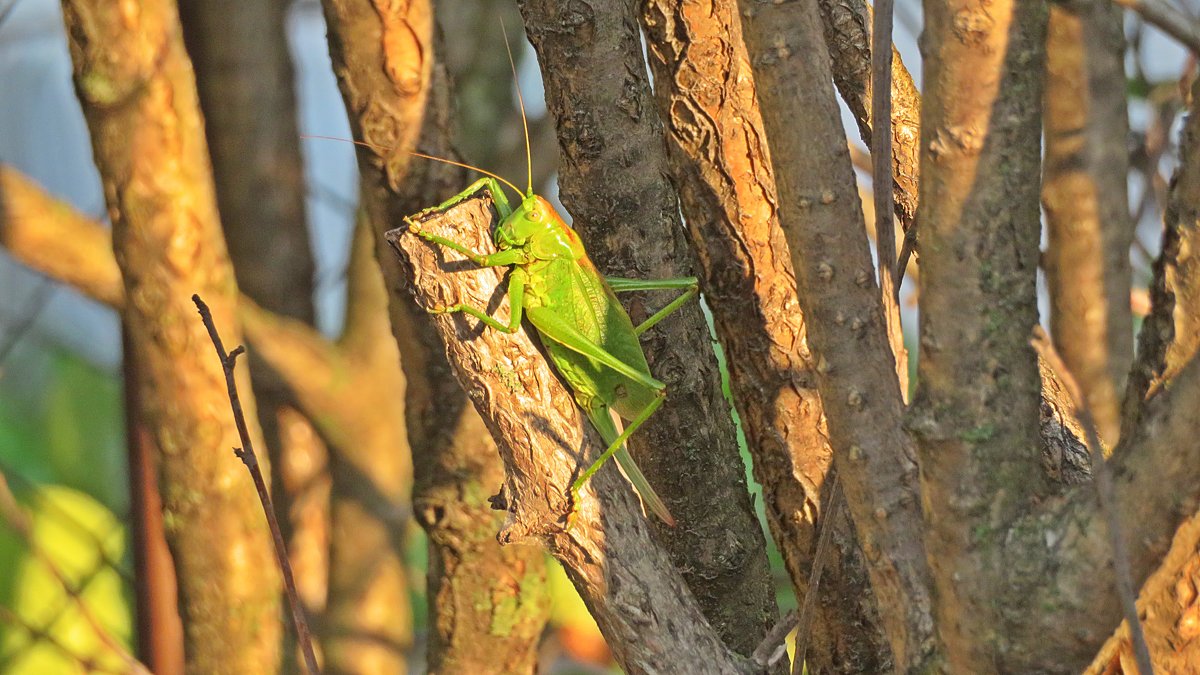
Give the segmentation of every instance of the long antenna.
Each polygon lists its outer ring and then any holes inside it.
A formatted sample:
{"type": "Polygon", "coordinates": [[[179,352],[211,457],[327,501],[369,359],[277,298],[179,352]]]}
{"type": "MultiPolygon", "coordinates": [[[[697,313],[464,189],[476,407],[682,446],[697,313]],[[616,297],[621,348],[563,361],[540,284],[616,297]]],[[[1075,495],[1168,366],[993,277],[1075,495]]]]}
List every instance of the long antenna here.
{"type": "Polygon", "coordinates": [[[513,55],[502,16],[500,18],[506,50],[518,96],[523,127],[527,160],[527,169],[528,191],[525,196],[532,196],[533,192],[532,187],[532,170],[530,140],[528,126],[522,92],[517,74],[513,55]]]}
{"type": "MultiPolygon", "coordinates": [[[[518,195],[522,194],[521,190],[512,183],[499,175],[473,165],[413,151],[405,151],[408,155],[438,162],[471,170],[495,179],[512,189],[518,195]]],[[[300,138],[336,141],[348,143],[386,152],[390,152],[395,149],[384,146],[361,141],[330,136],[306,134],[300,134],[300,138]]]]}

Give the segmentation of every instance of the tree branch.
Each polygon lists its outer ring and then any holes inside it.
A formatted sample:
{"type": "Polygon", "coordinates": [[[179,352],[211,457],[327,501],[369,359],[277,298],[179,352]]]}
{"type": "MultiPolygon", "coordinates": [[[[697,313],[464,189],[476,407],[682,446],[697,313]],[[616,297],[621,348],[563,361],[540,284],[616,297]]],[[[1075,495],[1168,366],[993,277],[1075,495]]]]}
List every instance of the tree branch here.
{"type": "MultiPolygon", "coordinates": [[[[494,504],[508,512],[508,519],[498,538],[504,544],[539,539],[562,563],[607,637],[619,663],[629,672],[746,672],[749,663],[727,649],[702,615],[696,601],[663,552],[652,540],[636,497],[613,465],[607,465],[581,490],[573,528],[563,531],[570,508],[569,489],[574,478],[603,448],[603,444],[524,330],[511,335],[481,328],[461,314],[441,314],[433,319],[456,375],[496,439],[507,470],[506,482],[494,504]]],[[[463,267],[463,256],[431,245],[399,228],[388,235],[406,268],[407,282],[421,306],[428,309],[462,303],[496,309],[492,313],[503,317],[506,301],[496,302],[503,277],[501,269],[463,267]]],[[[495,216],[488,199],[477,196],[443,213],[429,213],[420,226],[427,231],[450,237],[479,252],[495,250],[489,233],[495,216]]]]}
{"type": "Polygon", "coordinates": [[[1061,378],[1078,410],[1084,426],[1091,457],[1092,474],[1098,503],[1107,527],[1116,582],[1115,588],[1120,599],[1125,618],[1133,637],[1138,670],[1143,675],[1153,675],[1154,671],[1136,606],[1136,596],[1131,575],[1127,543],[1121,525],[1113,488],[1112,477],[1105,458],[1097,426],[1088,405],[1085,394],[1057,353],[1047,334],[1039,325],[1034,328],[1032,343],[1039,354],[1061,378]]]}
{"type": "Polygon", "coordinates": [[[780,220],[791,251],[801,306],[808,320],[820,391],[839,473],[869,567],[872,585],[880,607],[894,608],[883,617],[898,670],[923,669],[934,657],[932,612],[928,572],[921,542],[923,529],[912,444],[902,428],[903,402],[865,232],[859,226],[863,216],[834,94],[831,67],[815,5],[800,3],[764,5],[746,0],[739,3],[746,20],[745,29],[778,186],[780,220]]]}
{"type": "MultiPolygon", "coordinates": [[[[1200,445],[1196,444],[1195,411],[1200,404],[1200,360],[1193,359],[1179,374],[1172,388],[1148,402],[1140,425],[1122,438],[1110,461],[1120,529],[1132,545],[1128,551],[1133,585],[1139,588],[1157,566],[1158,570],[1142,588],[1141,605],[1152,655],[1165,672],[1178,672],[1172,665],[1195,663],[1195,649],[1177,649],[1190,627],[1178,618],[1195,611],[1196,599],[1188,590],[1190,582],[1179,585],[1181,570],[1195,569],[1195,542],[1200,536],[1195,524],[1195,505],[1200,498],[1200,445]],[[1176,621],[1169,629],[1155,630],[1150,622],[1155,609],[1162,609],[1165,622],[1176,621]]],[[[1118,596],[1112,590],[1116,584],[1109,531],[1092,486],[1079,485],[1062,497],[1048,500],[1012,525],[1006,538],[1006,553],[998,562],[1010,570],[1008,583],[1021,595],[1037,598],[1038,612],[1015,615],[1023,610],[1015,607],[1008,639],[1020,648],[1011,651],[1005,665],[1015,672],[1079,672],[1095,657],[1097,649],[1123,617],[1118,596]]]]}
{"type": "Polygon", "coordinates": [[[1146,318],[1138,338],[1137,358],[1130,374],[1124,407],[1123,433],[1136,425],[1148,400],[1159,394],[1162,390],[1200,350],[1200,257],[1193,252],[1200,249],[1200,79],[1192,87],[1191,103],[1180,143],[1180,164],[1172,178],[1164,216],[1165,227],[1161,253],[1154,265],[1154,276],[1151,287],[1152,310],[1146,318]]]}
{"type": "Polygon", "coordinates": [[[1050,327],[1056,347],[1070,372],[1077,377],[1098,423],[1101,437],[1111,449],[1120,438],[1121,398],[1133,356],[1132,313],[1130,307],[1131,268],[1128,256],[1134,230],[1128,206],[1128,123],[1125,98],[1124,45],[1120,10],[1104,0],[1083,0],[1073,4],[1051,6],[1048,34],[1044,131],[1046,146],[1042,202],[1046,215],[1049,244],[1042,257],[1051,301],[1050,327]]]}
{"type": "Polygon", "coordinates": [[[386,289],[374,253],[374,242],[370,224],[361,213],[352,242],[347,293],[346,328],[336,346],[303,322],[274,315],[243,298],[238,313],[258,354],[286,381],[304,411],[330,443],[332,464],[329,599],[322,632],[325,661],[330,670],[363,671],[403,662],[412,643],[411,610],[407,601],[396,603],[393,597],[409,587],[405,559],[407,522],[410,515],[412,468],[405,425],[404,402],[405,381],[400,368],[400,355],[389,324],[386,289]]]}
{"type": "Polygon", "coordinates": [[[807,662],[812,671],[880,672],[890,669],[891,656],[871,594],[862,555],[850,519],[833,517],[820,496],[834,455],[824,428],[823,410],[786,239],[779,226],[774,179],[736,5],[733,0],[717,0],[700,11],[686,3],[652,0],[641,9],[658,110],[666,125],[671,164],[706,300],[727,359],[732,395],[745,430],[772,535],[778,543],[798,598],[821,598],[814,606],[818,618],[802,634],[814,646],[807,662]],[[837,565],[830,565],[818,593],[813,585],[818,521],[837,525],[837,565]]]}
{"type": "Polygon", "coordinates": [[[46,192],[27,177],[12,167],[0,165],[0,243],[22,262],[100,302],[119,309],[125,300],[120,270],[112,253],[112,238],[109,229],[46,192]]]}
{"type": "Polygon", "coordinates": [[[1200,30],[1193,19],[1170,5],[1160,0],[1113,0],[1114,3],[1122,6],[1138,14],[1148,23],[1158,28],[1178,41],[1195,55],[1200,55],[1200,30]]]}
{"type": "Polygon", "coordinates": [[[419,149],[435,156],[454,157],[448,145],[448,86],[437,59],[441,49],[433,34],[430,2],[421,0],[385,8],[365,0],[324,0],[323,5],[330,34],[330,51],[355,138],[376,144],[374,148],[357,148],[364,205],[375,233],[376,253],[387,286],[392,332],[404,358],[406,419],[414,466],[414,512],[431,541],[428,579],[431,633],[428,658],[430,668],[444,672],[474,672],[499,668],[516,672],[531,670],[536,666],[537,646],[548,612],[542,552],[535,547],[499,547],[492,538],[501,520],[481,498],[502,481],[503,468],[488,433],[454,380],[428,318],[402,290],[404,274],[383,239],[383,230],[406,215],[452,194],[465,184],[465,173],[434,162],[411,163],[406,153],[420,139],[419,149]],[[494,631],[498,619],[508,630],[494,631]],[[498,664],[497,654],[508,655],[498,664]]]}
{"type": "MultiPolygon", "coordinates": [[[[830,55],[834,81],[841,96],[857,122],[862,140],[869,147],[874,147],[872,121],[876,116],[870,105],[873,100],[871,9],[864,0],[819,0],[825,43],[830,55]]],[[[917,209],[919,168],[919,149],[921,98],[911,76],[889,38],[884,44],[888,44],[892,53],[890,61],[890,108],[891,168],[895,211],[905,235],[903,248],[911,254],[917,233],[912,228],[917,209]]],[[[908,259],[902,250],[897,270],[906,270],[908,259]]]]}

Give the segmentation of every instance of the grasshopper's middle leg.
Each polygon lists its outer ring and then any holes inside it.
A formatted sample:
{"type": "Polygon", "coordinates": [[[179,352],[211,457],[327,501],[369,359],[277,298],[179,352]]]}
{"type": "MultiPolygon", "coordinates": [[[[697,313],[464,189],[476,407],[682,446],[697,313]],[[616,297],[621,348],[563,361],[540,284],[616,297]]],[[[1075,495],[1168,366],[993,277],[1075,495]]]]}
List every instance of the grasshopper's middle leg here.
{"type": "Polygon", "coordinates": [[[477,308],[468,305],[460,304],[445,308],[429,310],[430,314],[441,314],[461,312],[474,317],[490,327],[508,334],[515,333],[519,327],[523,316],[524,294],[527,274],[522,268],[515,268],[510,275],[507,294],[510,302],[510,318],[507,324],[502,323],[477,308]]]}
{"type": "Polygon", "coordinates": [[[654,280],[644,280],[610,277],[605,280],[616,293],[646,290],[671,290],[684,289],[683,293],[657,312],[635,327],[635,334],[639,336],[677,310],[698,293],[698,280],[694,277],[688,277],[654,280]]]}

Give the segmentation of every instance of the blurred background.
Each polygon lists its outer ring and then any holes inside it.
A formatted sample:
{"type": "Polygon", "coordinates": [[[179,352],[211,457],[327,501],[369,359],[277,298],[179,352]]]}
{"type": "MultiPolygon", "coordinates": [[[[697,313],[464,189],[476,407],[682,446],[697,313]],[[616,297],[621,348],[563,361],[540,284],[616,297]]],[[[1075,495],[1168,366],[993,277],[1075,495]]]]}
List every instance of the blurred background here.
{"type": "MultiPolygon", "coordinates": [[[[120,328],[116,313],[18,264],[0,252],[0,513],[28,515],[25,533],[0,519],[0,673],[80,672],[87,660],[102,667],[106,648],[88,624],[95,620],[126,647],[134,646],[129,481],[122,397],[120,328]],[[81,599],[95,616],[81,614],[81,599]],[[12,498],[24,509],[11,509],[12,498]]],[[[0,0],[0,163],[12,165],[84,213],[104,220],[105,206],[82,115],[73,88],[60,5],[54,0],[0,0]]],[[[546,118],[533,50],[515,34],[521,24],[513,5],[491,0],[466,0],[446,5],[441,17],[448,65],[455,87],[454,118],[457,145],[467,161],[511,177],[524,173],[523,141],[498,19],[502,16],[512,36],[533,137],[534,171],[543,194],[554,196],[554,123],[546,118]]],[[[1127,19],[1132,171],[1128,190],[1140,229],[1131,255],[1137,289],[1132,300],[1136,316],[1148,310],[1145,288],[1158,244],[1163,196],[1175,164],[1183,79],[1196,67],[1183,49],[1130,15],[1127,19]]],[[[358,191],[353,147],[348,143],[309,139],[301,142],[307,190],[307,217],[313,256],[315,324],[327,336],[339,335],[345,311],[346,271],[358,191]]],[[[306,134],[351,138],[343,106],[330,66],[322,11],[316,0],[296,0],[287,9],[287,31],[294,66],[300,130],[306,134]]],[[[569,583],[555,565],[552,575],[553,633],[546,640],[543,662],[550,672],[587,672],[610,667],[604,644],[569,583]]],[[[919,86],[920,60],[916,42],[921,23],[919,2],[897,1],[895,42],[919,86]]],[[[417,649],[424,629],[424,534],[414,523],[409,548],[417,649]]],[[[796,606],[777,552],[771,549],[782,609],[796,606]]],[[[860,145],[856,160],[864,188],[870,190],[869,160],[860,145]]],[[[914,303],[906,302],[906,333],[915,341],[914,303]]],[[[857,144],[858,132],[847,112],[847,135],[857,144]]],[[[912,282],[905,285],[904,298],[912,296],[912,282]]]]}

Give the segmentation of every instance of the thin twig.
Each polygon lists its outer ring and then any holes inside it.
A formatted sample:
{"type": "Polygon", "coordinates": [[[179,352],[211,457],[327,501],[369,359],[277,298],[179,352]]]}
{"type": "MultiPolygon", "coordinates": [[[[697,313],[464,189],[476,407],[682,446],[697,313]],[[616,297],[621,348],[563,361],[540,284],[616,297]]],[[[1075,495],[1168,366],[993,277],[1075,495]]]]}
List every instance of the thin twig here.
{"type": "Polygon", "coordinates": [[[751,654],[751,659],[762,668],[768,670],[786,653],[786,638],[798,624],[799,617],[795,611],[788,611],[776,623],[751,654]]]}
{"type": "Polygon", "coordinates": [[[872,86],[871,99],[873,186],[876,226],[876,239],[880,284],[885,293],[898,294],[900,277],[895,272],[896,255],[895,244],[893,176],[892,171],[891,86],[893,0],[876,0],[873,17],[871,54],[872,86]]]}
{"type": "MultiPolygon", "coordinates": [[[[898,258],[895,270],[895,279],[902,280],[906,272],[917,243],[917,231],[915,220],[912,227],[906,232],[898,258]]],[[[901,284],[897,282],[895,292],[898,298],[901,284]]]]}
{"type": "Polygon", "coordinates": [[[212,318],[210,310],[197,293],[191,297],[195,303],[222,365],[235,422],[243,447],[234,449],[234,453],[247,467],[253,480],[273,537],[277,560],[281,569],[298,640],[310,675],[315,675],[319,672],[308,625],[297,591],[291,566],[284,541],[267,487],[254,450],[236,386],[234,372],[237,357],[245,352],[244,345],[239,345],[227,354],[212,318]]]}
{"type": "Polygon", "coordinates": [[[83,600],[80,590],[33,537],[32,526],[27,515],[21,507],[10,489],[5,475],[0,472],[0,518],[20,537],[32,556],[55,578],[79,613],[102,643],[128,666],[129,671],[141,675],[149,675],[150,671],[139,661],[112,635],[91,610],[90,606],[83,600]]]}
{"type": "Polygon", "coordinates": [[[1128,624],[1138,668],[1141,675],[1153,675],[1154,671],[1144,633],[1139,619],[1127,545],[1119,523],[1115,492],[1113,487],[1111,474],[1103,452],[1094,418],[1080,387],[1059,356],[1047,334],[1041,326],[1035,326],[1030,343],[1057,374],[1075,404],[1078,418],[1084,428],[1091,457],[1092,475],[1100,506],[1108,525],[1118,595],[1128,624]]]}
{"type": "Polygon", "coordinates": [[[1147,22],[1156,27],[1188,48],[1196,55],[1200,56],[1200,31],[1192,19],[1175,8],[1158,0],[1113,0],[1114,3],[1138,14],[1147,22]]]}
{"type": "Polygon", "coordinates": [[[809,629],[817,600],[820,581],[826,563],[830,555],[830,547],[835,521],[840,515],[844,502],[843,493],[838,475],[835,472],[832,476],[832,486],[825,512],[825,516],[821,522],[817,545],[809,577],[809,584],[801,608],[798,624],[793,665],[793,675],[802,675],[809,638],[809,629]]]}

